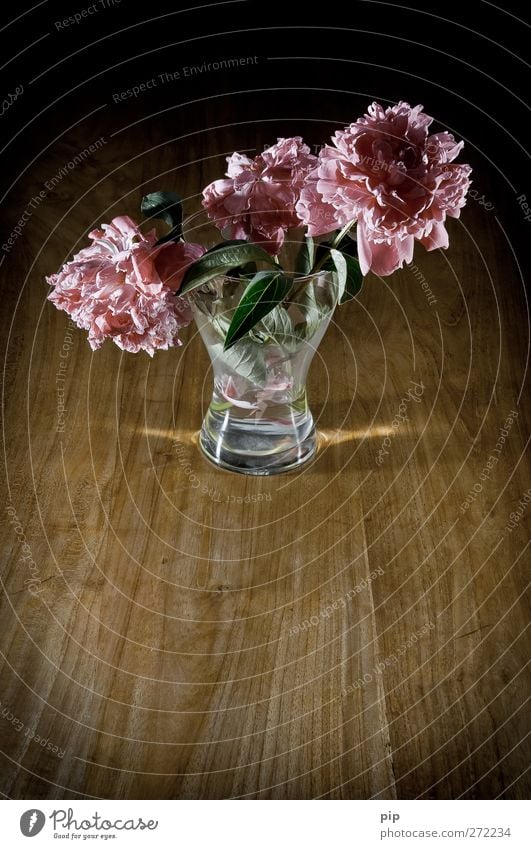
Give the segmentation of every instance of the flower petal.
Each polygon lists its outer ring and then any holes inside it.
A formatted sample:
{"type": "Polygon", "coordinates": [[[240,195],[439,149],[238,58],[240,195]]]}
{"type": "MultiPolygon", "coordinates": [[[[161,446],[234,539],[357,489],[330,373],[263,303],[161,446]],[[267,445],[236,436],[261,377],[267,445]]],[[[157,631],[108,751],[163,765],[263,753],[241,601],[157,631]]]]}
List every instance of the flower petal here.
{"type": "Polygon", "coordinates": [[[418,240],[429,251],[439,248],[448,249],[449,241],[449,237],[443,221],[434,223],[429,233],[418,240]]]}

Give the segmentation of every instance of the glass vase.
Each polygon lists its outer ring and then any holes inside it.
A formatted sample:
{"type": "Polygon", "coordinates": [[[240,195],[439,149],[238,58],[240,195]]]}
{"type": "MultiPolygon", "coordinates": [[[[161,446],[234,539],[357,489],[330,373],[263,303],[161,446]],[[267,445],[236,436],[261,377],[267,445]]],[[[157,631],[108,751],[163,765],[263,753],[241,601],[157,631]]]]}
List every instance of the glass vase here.
{"type": "Polygon", "coordinates": [[[315,425],[307,402],[306,383],[309,366],[327,328],[337,302],[338,292],[337,278],[334,272],[322,271],[308,277],[294,279],[287,301],[277,306],[245,336],[225,351],[224,340],[233,315],[248,281],[244,279],[221,277],[191,292],[189,296],[199,332],[211,359],[214,383],[212,397],[201,428],[199,444],[206,458],[223,469],[249,475],[271,475],[295,469],[312,458],[316,450],[315,425]]]}

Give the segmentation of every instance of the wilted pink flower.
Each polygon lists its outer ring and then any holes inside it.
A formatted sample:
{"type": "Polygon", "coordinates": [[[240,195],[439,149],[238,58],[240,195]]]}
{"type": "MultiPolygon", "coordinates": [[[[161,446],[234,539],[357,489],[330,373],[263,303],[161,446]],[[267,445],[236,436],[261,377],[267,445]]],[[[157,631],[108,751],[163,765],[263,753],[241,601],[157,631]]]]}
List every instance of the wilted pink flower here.
{"type": "Polygon", "coordinates": [[[370,270],[385,276],[412,259],[415,238],[429,250],[448,247],[448,235],[444,225],[446,215],[458,218],[470,183],[470,166],[462,164],[452,164],[464,145],[447,132],[428,135],[428,128],[433,119],[422,111],[422,106],[410,107],[408,103],[401,102],[386,109],[374,102],[364,117],[334,135],[333,146],[327,146],[321,151],[317,173],[310,178],[297,207],[300,218],[308,224],[310,236],[330,231],[330,207],[334,210],[336,227],[344,227],[350,221],[358,220],[357,236],[360,264],[363,274],[370,270]]]}
{"type": "Polygon", "coordinates": [[[288,228],[302,226],[295,210],[306,176],[317,165],[317,157],[312,155],[300,136],[286,139],[280,138],[277,143],[253,159],[237,152],[228,157],[227,179],[216,180],[203,190],[203,204],[209,216],[221,230],[226,230],[229,238],[249,240],[260,245],[273,255],[279,254],[288,228]]]}
{"type": "Polygon", "coordinates": [[[165,349],[179,344],[178,331],[191,322],[192,315],[188,302],[175,294],[189,265],[205,252],[201,245],[168,242],[157,246],[155,229],[144,235],[132,219],[123,215],[89,234],[93,245],[83,249],[64,265],[60,272],[47,278],[47,282],[54,287],[48,298],[57,308],[66,311],[78,326],[88,331],[88,340],[93,350],[99,348],[108,336],[122,349],[133,352],[144,350],[153,355],[155,349],[165,349]]]}

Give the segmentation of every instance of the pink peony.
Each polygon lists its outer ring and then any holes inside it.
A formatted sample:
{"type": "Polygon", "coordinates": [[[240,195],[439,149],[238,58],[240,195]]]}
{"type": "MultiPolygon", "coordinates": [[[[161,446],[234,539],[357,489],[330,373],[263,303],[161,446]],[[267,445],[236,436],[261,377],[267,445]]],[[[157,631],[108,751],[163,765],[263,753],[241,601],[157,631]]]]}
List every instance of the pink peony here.
{"type": "Polygon", "coordinates": [[[335,209],[330,203],[324,203],[322,197],[318,191],[317,186],[319,178],[319,169],[315,168],[308,176],[307,181],[302,190],[301,195],[296,207],[296,212],[299,217],[307,226],[309,235],[320,235],[334,231],[338,228],[338,217],[335,209]]]}
{"type": "Polygon", "coordinates": [[[334,135],[333,146],[327,146],[321,151],[318,167],[302,191],[297,211],[312,236],[330,231],[330,217],[333,211],[337,228],[357,220],[357,236],[360,265],[364,274],[371,270],[380,275],[388,275],[412,259],[415,238],[429,250],[448,247],[448,236],[445,226],[446,215],[458,218],[470,183],[470,166],[452,163],[464,145],[447,132],[428,135],[428,128],[433,119],[422,111],[423,107],[419,105],[412,109],[407,103],[401,102],[387,109],[374,102],[364,117],[334,135]]]}
{"type": "Polygon", "coordinates": [[[66,311],[78,326],[88,331],[88,340],[93,350],[99,348],[108,336],[122,349],[133,352],[145,350],[152,356],[156,349],[165,349],[180,344],[178,331],[190,323],[192,315],[188,302],[175,294],[181,283],[188,266],[205,252],[201,246],[184,242],[155,245],[157,239],[155,229],[144,235],[132,219],[123,215],[89,234],[93,245],[83,249],[57,273],[46,279],[54,287],[48,298],[57,308],[66,311]]]}
{"type": "Polygon", "coordinates": [[[284,241],[286,229],[301,226],[301,222],[296,213],[295,208],[307,175],[318,163],[317,157],[312,155],[300,137],[284,139],[278,139],[277,143],[253,159],[236,152],[228,158],[227,179],[216,180],[203,190],[203,205],[220,230],[226,230],[229,238],[249,240],[260,245],[273,255],[278,254],[284,241]]]}

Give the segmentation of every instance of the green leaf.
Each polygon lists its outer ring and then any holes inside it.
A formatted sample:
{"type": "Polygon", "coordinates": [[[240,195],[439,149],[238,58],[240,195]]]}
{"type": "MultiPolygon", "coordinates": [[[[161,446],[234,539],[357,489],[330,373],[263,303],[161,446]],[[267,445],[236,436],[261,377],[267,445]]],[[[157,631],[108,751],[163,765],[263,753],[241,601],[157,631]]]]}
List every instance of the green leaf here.
{"type": "Polygon", "coordinates": [[[272,256],[259,246],[242,241],[235,243],[223,243],[210,250],[192,264],[188,269],[179,293],[181,295],[188,291],[201,285],[216,277],[227,274],[228,270],[233,269],[251,262],[259,262],[266,263],[271,266],[275,265],[272,256]]]}
{"type": "Polygon", "coordinates": [[[336,249],[330,249],[331,258],[337,272],[339,280],[339,286],[338,303],[342,304],[352,299],[357,296],[361,290],[363,282],[363,278],[358,260],[336,249]]]}
{"type": "Polygon", "coordinates": [[[169,241],[178,241],[182,235],[182,202],[180,197],[176,193],[170,192],[156,192],[144,196],[141,203],[141,211],[144,216],[149,219],[163,219],[171,228],[170,232],[165,236],[158,240],[157,244],[161,244],[169,241]]]}
{"type": "Polygon", "coordinates": [[[217,343],[211,346],[210,355],[214,361],[218,358],[229,367],[231,371],[259,386],[264,384],[266,376],[266,371],[263,359],[256,351],[256,345],[248,337],[240,340],[228,350],[224,350],[223,343],[217,343]]]}
{"type": "Polygon", "coordinates": [[[260,331],[265,330],[265,342],[271,342],[284,348],[289,349],[298,343],[298,339],[295,332],[293,322],[287,310],[283,306],[279,305],[271,310],[268,314],[264,316],[259,324],[250,334],[254,334],[256,330],[260,331]]]}
{"type": "Polygon", "coordinates": [[[215,267],[219,266],[236,267],[248,262],[255,261],[260,261],[272,266],[276,265],[272,256],[259,246],[245,241],[234,243],[222,243],[209,251],[205,254],[197,261],[196,265],[200,265],[206,267],[215,267]]]}
{"type": "Polygon", "coordinates": [[[217,244],[207,250],[203,256],[204,256],[218,250],[222,247],[230,247],[238,245],[246,245],[248,244],[247,240],[239,239],[237,240],[227,240],[222,243],[217,244]]]}
{"type": "Polygon", "coordinates": [[[296,273],[305,276],[309,275],[313,267],[315,259],[315,246],[313,238],[310,236],[306,236],[304,241],[301,245],[295,266],[296,273]]]}
{"type": "Polygon", "coordinates": [[[214,268],[207,268],[200,275],[199,270],[194,269],[197,263],[193,263],[188,269],[178,294],[182,295],[191,290],[207,283],[215,278],[225,276],[227,272],[227,266],[221,266],[214,268]]]}
{"type": "Polygon", "coordinates": [[[292,282],[282,276],[282,272],[280,270],[259,272],[255,275],[246,289],[234,314],[225,341],[225,351],[240,339],[279,303],[284,299],[292,286],[292,282]]]}
{"type": "Polygon", "coordinates": [[[347,275],[345,288],[342,296],[339,300],[339,303],[342,304],[356,297],[362,289],[363,281],[363,277],[358,259],[347,255],[343,255],[346,261],[347,267],[347,275]]]}
{"type": "Polygon", "coordinates": [[[311,338],[315,332],[323,316],[323,314],[318,305],[315,296],[314,286],[311,283],[307,283],[292,301],[298,308],[304,317],[304,321],[295,326],[295,331],[300,338],[311,338]]]}
{"type": "MultiPolygon", "coordinates": [[[[257,272],[256,262],[247,262],[240,266],[227,269],[225,273],[228,276],[232,276],[236,278],[243,276],[248,276],[250,277],[257,272]]],[[[236,240],[227,240],[220,244],[215,245],[209,249],[202,255],[203,257],[215,251],[219,250],[221,246],[226,247],[241,245],[247,245],[248,241],[241,239],[236,240]]]]}
{"type": "Polygon", "coordinates": [[[224,313],[218,313],[211,317],[210,321],[219,336],[224,340],[226,336],[228,329],[230,325],[230,314],[224,313]]]}
{"type": "Polygon", "coordinates": [[[330,251],[331,258],[334,264],[338,277],[338,285],[339,289],[338,300],[341,303],[342,298],[345,291],[348,272],[346,258],[341,252],[336,249],[331,248],[330,251]]]}

